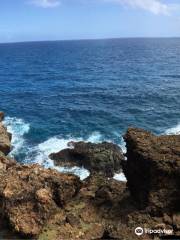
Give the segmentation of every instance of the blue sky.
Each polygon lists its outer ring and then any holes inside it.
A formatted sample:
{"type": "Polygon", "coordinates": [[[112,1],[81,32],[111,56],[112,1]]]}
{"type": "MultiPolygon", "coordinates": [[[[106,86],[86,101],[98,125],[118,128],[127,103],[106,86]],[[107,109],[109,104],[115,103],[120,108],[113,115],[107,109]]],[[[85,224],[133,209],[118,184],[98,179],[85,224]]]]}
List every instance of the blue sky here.
{"type": "Polygon", "coordinates": [[[0,7],[0,42],[34,41],[39,40],[53,40],[76,39],[110,38],[123,37],[180,37],[180,0],[1,0],[0,7]]]}

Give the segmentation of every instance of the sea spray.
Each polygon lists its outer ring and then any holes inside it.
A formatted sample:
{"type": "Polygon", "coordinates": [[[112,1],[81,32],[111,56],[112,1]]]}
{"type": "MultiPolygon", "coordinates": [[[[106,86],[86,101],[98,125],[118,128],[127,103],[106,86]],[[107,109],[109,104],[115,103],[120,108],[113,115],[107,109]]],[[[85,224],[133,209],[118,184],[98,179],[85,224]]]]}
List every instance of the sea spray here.
{"type": "Polygon", "coordinates": [[[169,135],[173,134],[178,135],[180,134],[180,123],[178,124],[174,127],[170,128],[166,130],[165,134],[169,135]]]}
{"type": "Polygon", "coordinates": [[[30,129],[30,125],[23,120],[15,117],[6,117],[4,121],[5,126],[6,125],[8,132],[10,132],[12,135],[12,150],[10,154],[12,156],[17,156],[22,150],[25,144],[25,140],[24,135],[28,133],[30,129]]]}

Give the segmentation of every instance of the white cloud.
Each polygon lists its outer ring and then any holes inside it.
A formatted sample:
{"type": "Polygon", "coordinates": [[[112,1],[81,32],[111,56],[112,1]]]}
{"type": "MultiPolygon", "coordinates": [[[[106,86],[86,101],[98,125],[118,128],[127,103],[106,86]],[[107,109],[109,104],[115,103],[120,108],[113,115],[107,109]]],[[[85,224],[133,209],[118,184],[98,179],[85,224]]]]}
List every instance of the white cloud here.
{"type": "MultiPolygon", "coordinates": [[[[162,0],[105,0],[108,1],[119,3],[123,5],[128,6],[135,8],[139,8],[150,12],[157,15],[161,14],[164,15],[170,15],[172,11],[176,10],[174,9],[175,5],[171,4],[163,3],[162,0]]],[[[180,6],[178,3],[178,7],[180,6]]]]}
{"type": "MultiPolygon", "coordinates": [[[[170,15],[174,12],[179,12],[180,10],[180,4],[166,3],[165,4],[164,0],[100,0],[103,1],[108,2],[112,2],[120,4],[127,7],[131,7],[132,8],[145,10],[157,15],[170,15]]],[[[63,0],[29,0],[30,3],[39,7],[48,8],[54,8],[59,6],[63,0]]],[[[87,0],[85,1],[89,1],[91,0],[87,0]]],[[[84,0],[79,0],[82,1],[84,0]]]]}
{"type": "Polygon", "coordinates": [[[60,1],[58,0],[33,0],[31,1],[30,2],[30,3],[39,7],[46,8],[54,8],[60,5],[60,1]]]}

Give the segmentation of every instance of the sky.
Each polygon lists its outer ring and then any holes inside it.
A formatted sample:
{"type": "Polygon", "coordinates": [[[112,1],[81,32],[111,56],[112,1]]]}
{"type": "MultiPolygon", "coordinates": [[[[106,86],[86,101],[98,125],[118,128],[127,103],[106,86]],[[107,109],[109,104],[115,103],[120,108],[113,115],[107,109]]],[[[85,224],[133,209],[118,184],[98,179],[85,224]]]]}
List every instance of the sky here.
{"type": "Polygon", "coordinates": [[[59,40],[86,39],[109,38],[134,37],[180,37],[180,0],[0,0],[0,42],[42,41],[45,40],[59,40]]]}

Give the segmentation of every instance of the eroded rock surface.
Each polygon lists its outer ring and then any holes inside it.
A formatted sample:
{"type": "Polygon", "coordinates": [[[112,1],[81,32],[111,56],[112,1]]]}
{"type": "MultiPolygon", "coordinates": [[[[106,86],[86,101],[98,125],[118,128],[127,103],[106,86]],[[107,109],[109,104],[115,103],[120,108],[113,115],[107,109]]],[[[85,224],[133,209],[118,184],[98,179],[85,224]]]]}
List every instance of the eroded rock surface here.
{"type": "Polygon", "coordinates": [[[8,133],[7,129],[3,124],[2,122],[4,118],[4,113],[2,112],[0,112],[0,151],[2,152],[6,155],[8,155],[9,151],[10,153],[11,147],[11,135],[12,134],[8,133]]]}
{"type": "Polygon", "coordinates": [[[4,119],[4,113],[0,111],[0,121],[1,123],[4,119]]]}
{"type": "Polygon", "coordinates": [[[11,134],[8,133],[6,127],[5,128],[1,122],[0,123],[0,151],[4,153],[6,155],[10,152],[11,146],[11,134]]]}
{"type": "MultiPolygon", "coordinates": [[[[127,145],[127,161],[123,160],[122,152],[114,145],[105,143],[97,145],[81,143],[73,143],[75,149],[67,149],[57,154],[57,161],[61,158],[68,161],[72,157],[72,161],[86,162],[87,165],[95,170],[91,171],[91,176],[82,182],[76,176],[69,174],[63,174],[51,169],[45,169],[37,164],[31,165],[20,165],[0,151],[0,229],[2,221],[4,227],[12,229],[15,233],[12,232],[9,238],[19,239],[23,237],[41,240],[64,239],[71,240],[113,239],[126,240],[128,239],[135,240],[139,238],[135,233],[135,228],[140,227],[148,229],[165,229],[172,230],[174,235],[180,235],[179,192],[179,179],[180,136],[164,136],[158,137],[146,131],[139,129],[129,129],[125,137],[127,145]],[[123,161],[123,168],[128,181],[128,184],[107,178],[113,170],[119,167],[123,161]],[[105,167],[110,162],[111,166],[108,165],[108,171],[105,167]],[[98,167],[99,163],[103,171],[98,167]]],[[[151,239],[160,240],[160,234],[143,234],[140,238],[144,240],[151,239]]]]}
{"type": "Polygon", "coordinates": [[[57,153],[50,154],[50,158],[54,160],[57,165],[69,166],[70,165],[77,165],[82,166],[88,169],[91,173],[95,172],[103,174],[108,177],[112,177],[113,176],[115,172],[117,172],[121,170],[121,163],[124,158],[121,148],[114,144],[105,142],[103,143],[97,144],[81,142],[73,142],[69,143],[73,148],[66,149],[61,151],[57,153]]]}
{"type": "Polygon", "coordinates": [[[10,158],[6,156],[1,152],[0,153],[0,171],[5,170],[6,170],[10,167],[14,166],[16,163],[16,161],[15,160],[10,158]]]}
{"type": "Polygon", "coordinates": [[[43,168],[38,165],[21,165],[17,164],[14,166],[10,167],[4,171],[0,171],[0,193],[2,208],[3,213],[8,220],[11,226],[15,231],[20,233],[24,235],[31,236],[38,235],[40,232],[42,227],[46,222],[50,216],[56,212],[58,208],[61,208],[66,202],[77,194],[80,188],[81,183],[78,177],[71,175],[60,174],[60,173],[54,170],[46,169],[43,168]]]}
{"type": "Polygon", "coordinates": [[[141,208],[148,207],[157,214],[158,213],[166,212],[179,211],[180,209],[180,135],[168,136],[156,136],[147,131],[140,129],[130,128],[127,132],[124,138],[126,142],[127,148],[127,161],[124,165],[125,174],[128,181],[128,186],[131,193],[133,197],[141,208]]]}
{"type": "Polygon", "coordinates": [[[126,187],[125,183],[121,183],[114,180],[109,180],[103,176],[97,175],[93,175],[83,182],[83,184],[79,193],[75,198],[68,202],[64,209],[55,215],[43,230],[42,234],[39,237],[39,239],[49,239],[53,236],[57,240],[59,235],[64,239],[103,239],[116,238],[120,239],[121,223],[120,215],[115,216],[113,212],[119,210],[119,202],[123,196],[124,191],[126,191],[126,187]],[[52,227],[56,224],[56,228],[52,227]]]}
{"type": "MultiPolygon", "coordinates": [[[[39,236],[39,240],[50,239],[74,239],[83,240],[85,239],[89,240],[94,239],[113,239],[126,240],[128,239],[135,240],[139,238],[135,233],[135,229],[140,226],[143,228],[156,229],[172,229],[174,234],[178,233],[178,230],[173,229],[173,217],[170,215],[159,217],[152,216],[147,212],[143,210],[138,210],[124,182],[119,182],[112,179],[108,179],[103,176],[97,175],[93,175],[83,182],[80,192],[70,201],[51,218],[43,229],[41,234],[39,236]]],[[[144,240],[150,239],[154,239],[158,240],[158,234],[154,235],[143,234],[140,238],[144,240]]],[[[174,215],[174,222],[176,222],[176,226],[178,226],[178,217],[174,215]]]]}

